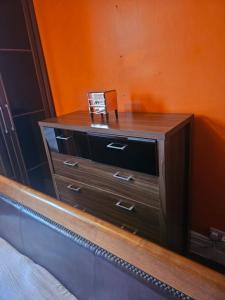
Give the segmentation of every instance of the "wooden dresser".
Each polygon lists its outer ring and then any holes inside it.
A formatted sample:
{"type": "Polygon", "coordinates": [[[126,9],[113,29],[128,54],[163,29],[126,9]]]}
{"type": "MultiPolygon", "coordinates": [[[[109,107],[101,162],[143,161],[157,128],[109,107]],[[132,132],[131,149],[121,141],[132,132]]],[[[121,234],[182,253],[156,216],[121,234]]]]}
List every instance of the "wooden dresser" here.
{"type": "Polygon", "coordinates": [[[189,114],[129,113],[119,113],[119,119],[111,117],[108,123],[96,117],[93,123],[87,112],[76,112],[39,122],[55,187],[57,198],[63,201],[117,225],[123,228],[181,253],[185,247],[187,224],[187,207],[189,176],[189,161],[191,130],[193,116],[189,114]]]}

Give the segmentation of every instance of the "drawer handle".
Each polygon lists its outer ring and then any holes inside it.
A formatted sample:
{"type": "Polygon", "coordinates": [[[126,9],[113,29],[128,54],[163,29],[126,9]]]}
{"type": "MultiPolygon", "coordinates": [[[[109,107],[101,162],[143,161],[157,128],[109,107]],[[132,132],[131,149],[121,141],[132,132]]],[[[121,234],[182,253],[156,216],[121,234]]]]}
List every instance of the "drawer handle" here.
{"type": "Polygon", "coordinates": [[[66,141],[72,138],[72,136],[67,137],[61,136],[56,136],[56,139],[61,140],[65,140],[66,141]]]}
{"type": "Polygon", "coordinates": [[[107,147],[108,148],[110,148],[119,150],[123,150],[128,146],[126,145],[115,143],[111,142],[113,143],[108,144],[107,147]],[[120,145],[122,146],[119,146],[120,145]]]}
{"type": "Polygon", "coordinates": [[[122,201],[118,201],[116,204],[116,206],[121,208],[130,212],[134,211],[135,205],[130,205],[122,201]],[[127,206],[128,205],[130,206],[127,206]]]}
{"type": "Polygon", "coordinates": [[[123,224],[120,226],[122,230],[123,229],[124,229],[134,234],[137,234],[138,230],[138,229],[132,227],[125,224],[123,224]]]}
{"type": "Polygon", "coordinates": [[[67,186],[68,189],[74,192],[80,192],[81,188],[80,187],[76,187],[72,184],[71,184],[67,186]]]}
{"type": "Polygon", "coordinates": [[[126,176],[120,175],[120,172],[115,172],[117,173],[113,174],[113,178],[114,177],[118,179],[124,180],[125,181],[129,181],[135,179],[130,175],[131,176],[126,176]]]}
{"type": "Polygon", "coordinates": [[[2,108],[0,106],[0,110],[3,123],[6,135],[8,132],[8,128],[7,130],[6,122],[4,117],[2,108]]]}
{"type": "Polygon", "coordinates": [[[79,162],[75,162],[71,160],[66,160],[68,161],[64,161],[63,164],[66,165],[73,167],[75,167],[76,165],[76,168],[79,164],[79,162]]]}
{"type": "Polygon", "coordinates": [[[11,130],[14,131],[15,130],[13,121],[9,108],[8,104],[5,104],[5,109],[6,107],[7,111],[11,125],[11,130]]]}

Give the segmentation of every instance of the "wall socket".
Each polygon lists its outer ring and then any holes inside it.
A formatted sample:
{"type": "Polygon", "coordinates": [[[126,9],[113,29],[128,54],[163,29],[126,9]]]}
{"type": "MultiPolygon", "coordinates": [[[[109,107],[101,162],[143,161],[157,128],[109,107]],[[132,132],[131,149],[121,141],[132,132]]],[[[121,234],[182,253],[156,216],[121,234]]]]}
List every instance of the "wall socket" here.
{"type": "Polygon", "coordinates": [[[209,236],[210,240],[220,242],[225,242],[225,232],[212,227],[210,227],[209,232],[209,236]]]}

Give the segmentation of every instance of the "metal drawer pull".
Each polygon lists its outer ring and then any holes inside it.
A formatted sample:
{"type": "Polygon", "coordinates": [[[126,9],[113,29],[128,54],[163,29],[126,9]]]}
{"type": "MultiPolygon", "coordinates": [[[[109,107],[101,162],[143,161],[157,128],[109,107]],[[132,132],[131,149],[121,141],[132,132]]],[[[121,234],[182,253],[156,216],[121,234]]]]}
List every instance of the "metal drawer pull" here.
{"type": "Polygon", "coordinates": [[[71,136],[67,137],[61,136],[56,136],[56,139],[61,140],[65,140],[66,141],[70,139],[71,138],[73,137],[71,136]]]}
{"type": "Polygon", "coordinates": [[[80,164],[77,162],[75,162],[71,160],[66,160],[68,161],[64,161],[63,164],[66,165],[73,167],[77,166],[80,164]]]}
{"type": "Polygon", "coordinates": [[[124,145],[117,143],[113,143],[113,142],[109,144],[108,143],[107,148],[110,148],[119,150],[123,150],[129,145],[124,145]],[[120,145],[122,146],[119,146],[120,145]]]}
{"type": "Polygon", "coordinates": [[[7,135],[8,131],[4,117],[3,112],[1,107],[0,106],[0,111],[3,123],[5,132],[7,135]]]}
{"type": "Polygon", "coordinates": [[[134,210],[135,206],[136,205],[131,205],[128,207],[126,203],[122,201],[118,201],[116,204],[116,206],[126,210],[130,212],[132,212],[134,210]]]}
{"type": "Polygon", "coordinates": [[[137,234],[138,230],[138,229],[132,227],[125,224],[123,224],[120,226],[122,230],[123,229],[124,229],[134,234],[137,234]]]}
{"type": "MultiPolygon", "coordinates": [[[[1,74],[0,75],[0,82],[4,96],[6,103],[8,102],[7,94],[6,93],[5,88],[1,74]]],[[[14,131],[14,125],[12,117],[9,109],[8,104],[5,104],[5,108],[7,109],[8,114],[11,124],[11,130],[14,131]]],[[[3,122],[5,123],[5,122],[3,115],[2,108],[1,109],[1,113],[3,118],[3,122]]],[[[6,129],[5,128],[5,133],[8,133],[7,126],[6,128],[5,124],[4,125],[6,129]]]]}
{"type": "Polygon", "coordinates": [[[75,187],[73,186],[75,185],[71,184],[67,186],[68,189],[74,192],[80,192],[81,188],[79,187],[75,187]]]}
{"type": "Polygon", "coordinates": [[[5,104],[5,108],[7,109],[8,114],[11,125],[11,130],[14,131],[15,130],[13,121],[9,108],[8,104],[5,104]]]}
{"type": "Polygon", "coordinates": [[[129,181],[134,179],[131,175],[129,176],[118,175],[121,173],[119,172],[115,172],[117,173],[113,174],[113,177],[126,181],[129,181]]]}

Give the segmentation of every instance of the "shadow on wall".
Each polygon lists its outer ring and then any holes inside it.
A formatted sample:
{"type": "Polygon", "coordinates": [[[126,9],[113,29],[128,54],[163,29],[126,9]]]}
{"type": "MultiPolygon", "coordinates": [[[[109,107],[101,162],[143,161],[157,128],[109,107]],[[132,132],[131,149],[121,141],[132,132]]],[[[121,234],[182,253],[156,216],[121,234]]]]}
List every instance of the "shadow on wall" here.
{"type": "Polygon", "coordinates": [[[225,223],[220,221],[225,219],[225,148],[224,127],[220,124],[215,122],[211,119],[203,116],[196,116],[194,121],[192,157],[192,181],[191,214],[191,224],[193,229],[208,235],[209,225],[225,231],[225,223]],[[206,221],[199,223],[199,218],[206,221]],[[204,224],[204,227],[199,227],[199,224],[204,224]]]}
{"type": "MultiPolygon", "coordinates": [[[[196,115],[194,120],[193,133],[192,156],[191,192],[190,207],[190,216],[191,228],[196,231],[207,235],[209,231],[209,227],[214,227],[219,229],[225,231],[225,223],[220,221],[225,219],[225,139],[224,135],[225,129],[223,124],[214,121],[214,120],[203,115],[196,115]],[[204,222],[199,222],[199,219],[204,220],[204,222]]],[[[124,111],[143,112],[168,112],[163,100],[149,95],[142,95],[132,94],[130,101],[124,104],[124,111]]]]}
{"type": "Polygon", "coordinates": [[[132,93],[130,101],[125,103],[124,105],[124,109],[125,111],[140,112],[161,112],[166,111],[164,104],[165,102],[160,98],[154,97],[149,94],[143,95],[137,95],[134,93],[132,93]]]}

